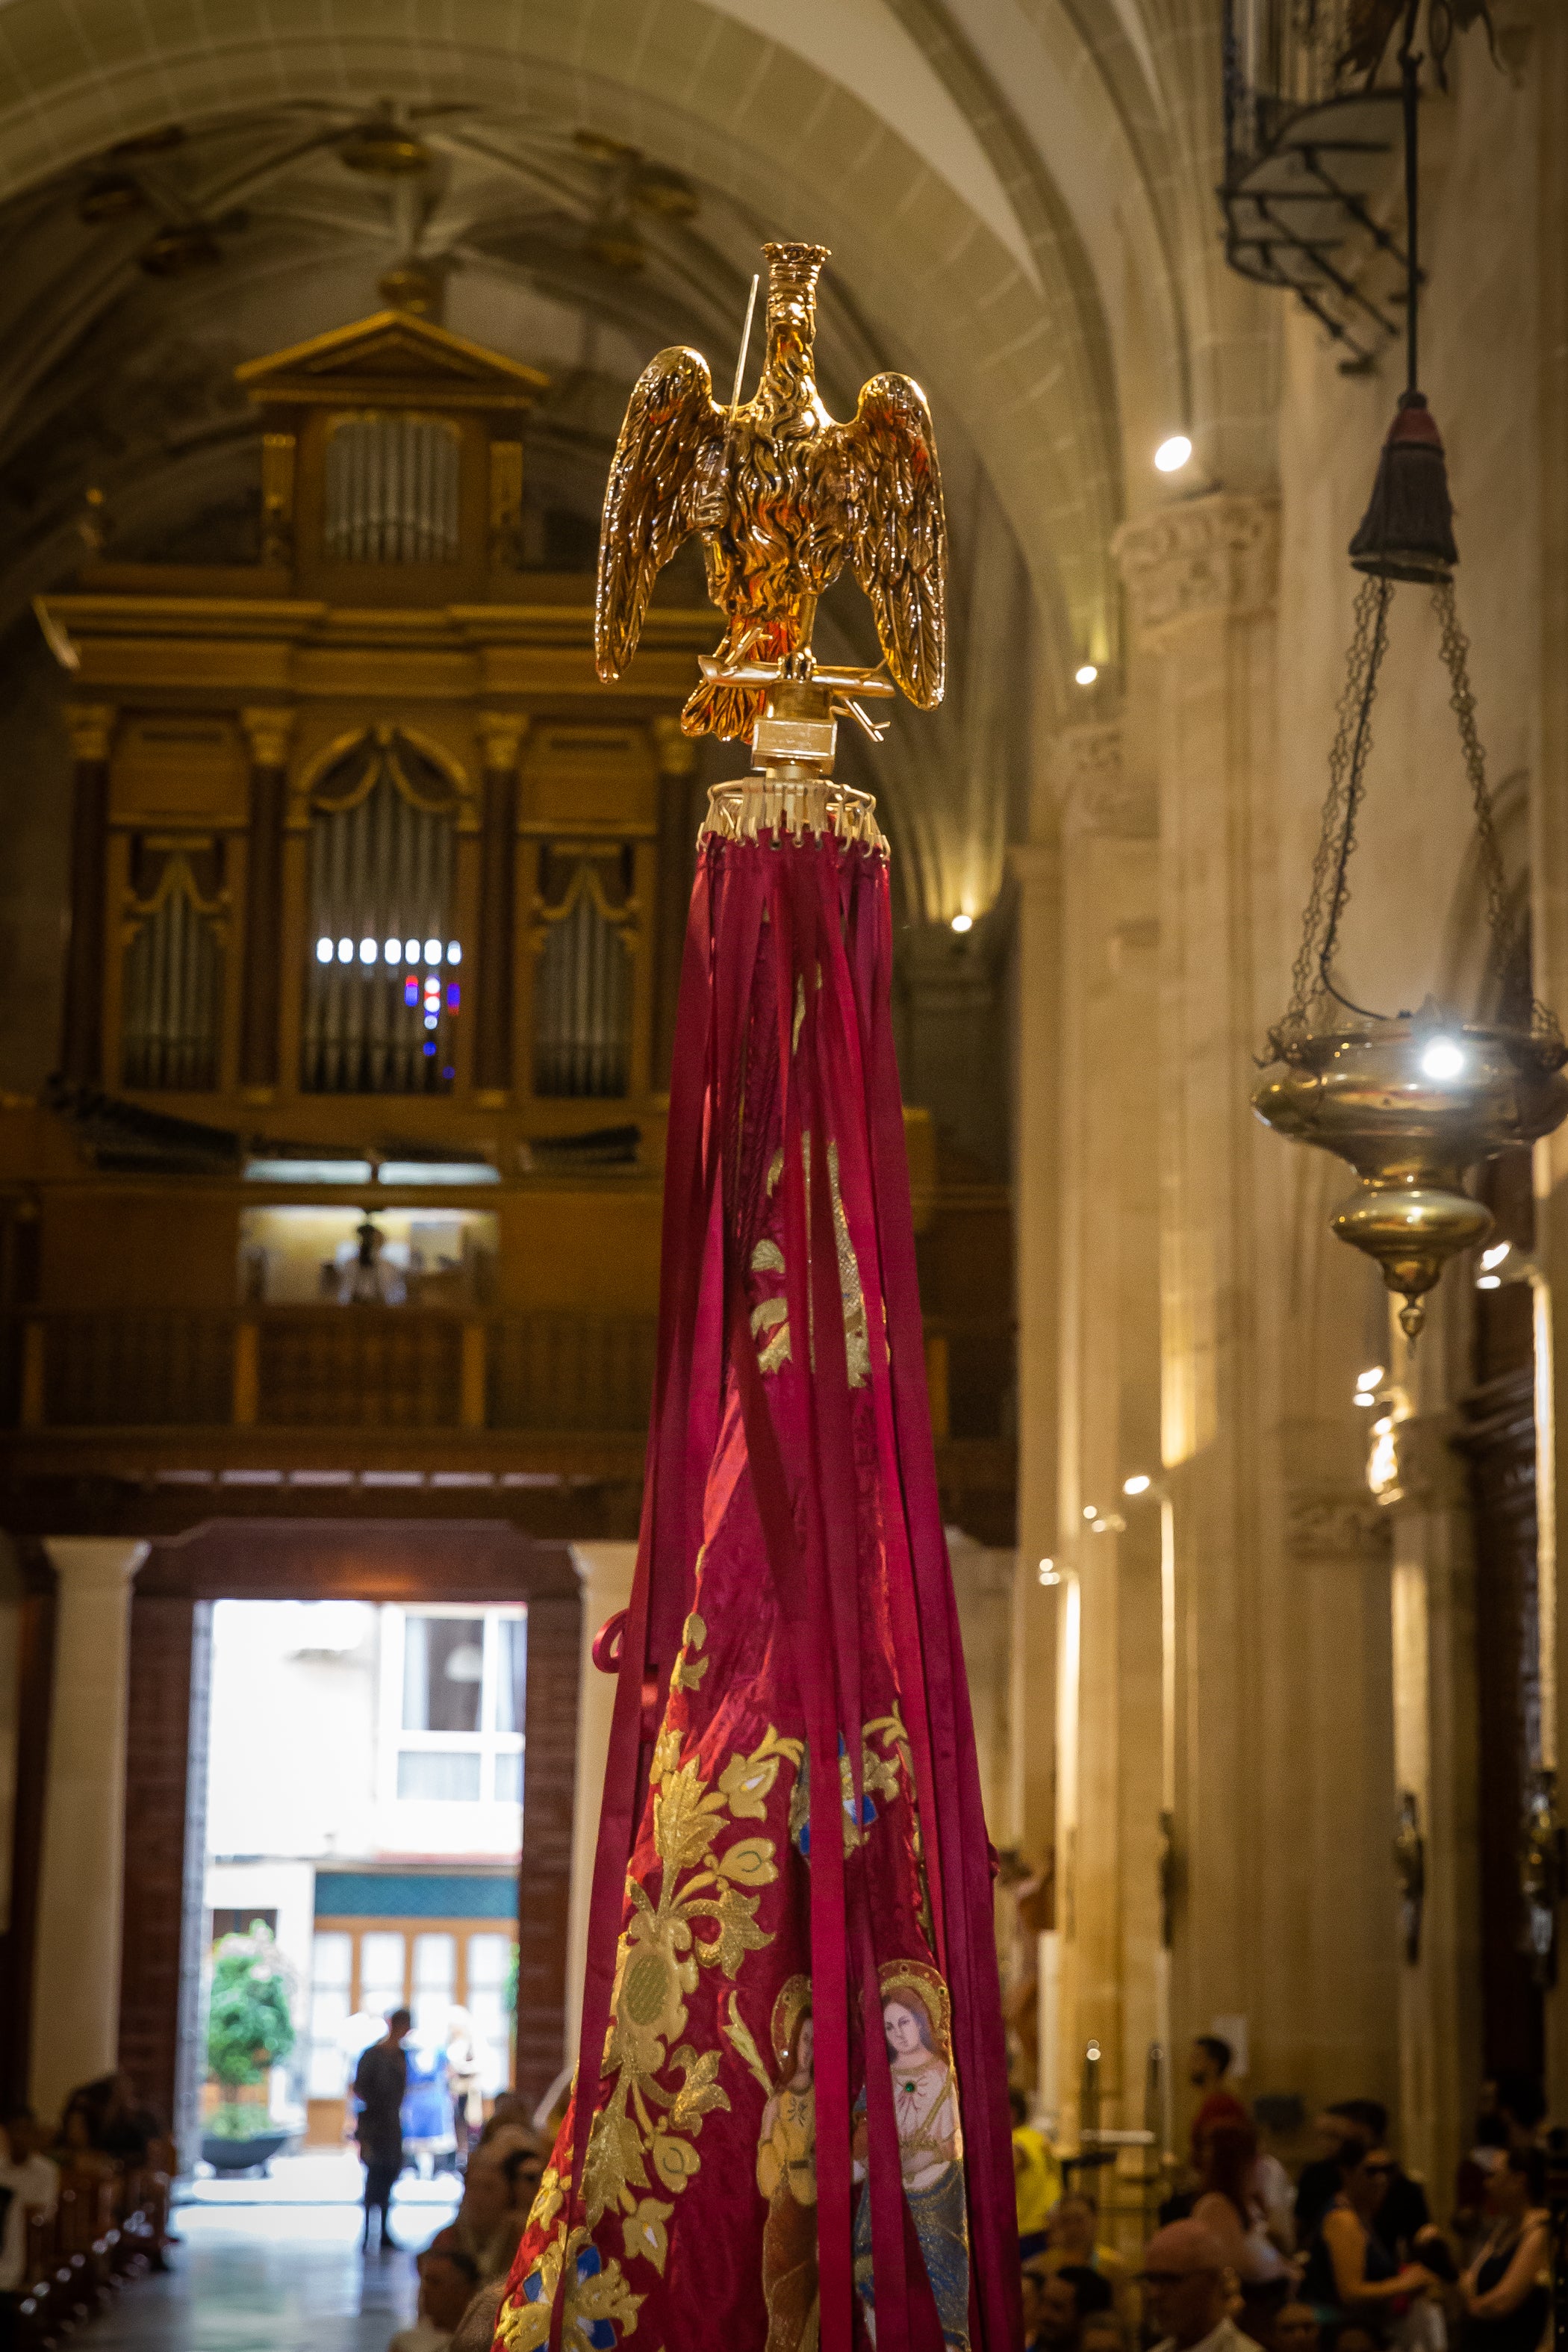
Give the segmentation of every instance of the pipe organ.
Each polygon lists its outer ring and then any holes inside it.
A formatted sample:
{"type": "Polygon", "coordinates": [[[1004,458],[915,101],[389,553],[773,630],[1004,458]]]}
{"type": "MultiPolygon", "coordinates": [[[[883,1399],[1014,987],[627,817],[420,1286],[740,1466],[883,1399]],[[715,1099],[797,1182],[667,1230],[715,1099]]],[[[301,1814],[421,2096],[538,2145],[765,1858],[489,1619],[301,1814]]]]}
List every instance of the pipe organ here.
{"type": "Polygon", "coordinates": [[[592,581],[518,569],[524,430],[545,378],[424,320],[391,311],[242,367],[238,378],[261,415],[261,560],[251,568],[93,563],[73,592],[42,600],[39,618],[70,680],[68,712],[77,754],[66,1076],[195,1116],[255,1119],[304,1140],[375,1137],[377,1118],[409,1135],[456,1118],[514,1164],[528,1141],[603,1126],[610,1104],[626,1123],[658,1121],[695,813],[690,753],[673,720],[712,623],[704,609],[661,608],[631,677],[606,690],[592,670],[592,581]]]}

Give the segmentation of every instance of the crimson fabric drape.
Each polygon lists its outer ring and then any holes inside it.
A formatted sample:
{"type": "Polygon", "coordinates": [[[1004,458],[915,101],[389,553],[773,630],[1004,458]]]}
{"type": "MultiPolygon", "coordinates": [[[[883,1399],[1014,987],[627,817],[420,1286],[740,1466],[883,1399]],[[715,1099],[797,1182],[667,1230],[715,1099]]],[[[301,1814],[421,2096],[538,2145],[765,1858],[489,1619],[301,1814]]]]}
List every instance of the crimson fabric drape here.
{"type": "Polygon", "coordinates": [[[628,1612],[595,1650],[618,1680],[593,1887],[577,2086],[510,2280],[496,2340],[520,2352],[548,2344],[606,2352],[628,2335],[674,2352],[935,2352],[942,2345],[998,2352],[1019,2342],[1013,2178],[986,1830],[930,1433],[902,1116],[890,1031],[890,916],[885,856],[862,844],[786,836],[703,844],[683,962],[668,1140],[658,1362],[638,1558],[628,1612]]]}

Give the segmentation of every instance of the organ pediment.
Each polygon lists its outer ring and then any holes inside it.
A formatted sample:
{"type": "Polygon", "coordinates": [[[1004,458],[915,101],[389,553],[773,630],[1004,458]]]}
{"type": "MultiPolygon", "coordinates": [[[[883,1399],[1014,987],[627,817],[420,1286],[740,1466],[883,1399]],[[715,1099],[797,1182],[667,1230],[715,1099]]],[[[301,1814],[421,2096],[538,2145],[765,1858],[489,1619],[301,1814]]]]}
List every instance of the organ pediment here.
{"type": "Polygon", "coordinates": [[[349,394],[360,404],[397,405],[417,401],[446,406],[526,409],[548,388],[550,378],[539,370],[474,343],[443,327],[408,313],[388,310],[241,365],[236,378],[251,400],[263,406],[326,403],[349,394]]]}

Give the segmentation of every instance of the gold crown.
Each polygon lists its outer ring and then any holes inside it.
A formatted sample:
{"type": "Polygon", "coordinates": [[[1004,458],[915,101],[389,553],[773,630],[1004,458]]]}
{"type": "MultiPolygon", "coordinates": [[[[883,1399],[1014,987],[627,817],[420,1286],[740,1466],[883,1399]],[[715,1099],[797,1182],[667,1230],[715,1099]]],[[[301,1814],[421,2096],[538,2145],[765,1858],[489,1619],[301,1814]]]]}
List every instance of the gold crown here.
{"type": "Polygon", "coordinates": [[[801,242],[766,242],[762,248],[769,265],[769,299],[797,294],[813,299],[823,263],[830,257],[830,248],[816,244],[801,242]]]}

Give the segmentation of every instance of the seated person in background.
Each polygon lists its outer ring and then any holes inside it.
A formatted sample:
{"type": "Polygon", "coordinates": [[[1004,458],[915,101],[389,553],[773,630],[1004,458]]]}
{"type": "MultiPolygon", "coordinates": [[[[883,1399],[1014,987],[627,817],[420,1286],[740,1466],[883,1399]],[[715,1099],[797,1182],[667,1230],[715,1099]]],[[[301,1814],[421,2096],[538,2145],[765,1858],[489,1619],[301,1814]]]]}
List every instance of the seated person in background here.
{"type": "Polygon", "coordinates": [[[70,2095],[62,2117],[58,2137],[50,2153],[62,2172],[104,2178],[117,2170],[115,2160],[98,2147],[95,2137],[96,2113],[90,2102],[84,2103],[80,2093],[70,2095]]]}
{"type": "Polygon", "coordinates": [[[1256,2184],[1257,2138],[1252,2126],[1220,2124],[1206,2135],[1205,2173],[1191,2219],[1213,2233],[1239,2284],[1244,2305],[1239,2319],[1244,2331],[1262,2342],[1274,2311],[1288,2299],[1295,2282],[1294,2271],[1268,2235],[1266,2213],[1256,2184]]]}
{"type": "Polygon", "coordinates": [[[1044,2275],[1039,2293],[1035,2343],[1040,2352],[1079,2352],[1081,2324],[1092,2314],[1104,2314],[1111,2309],[1110,2290],[1103,2276],[1085,2265],[1068,2264],[1044,2275]]]}
{"type": "Polygon", "coordinates": [[[1016,2086],[1009,2094],[1013,2122],[1012,2139],[1020,2258],[1026,2262],[1046,2246],[1048,2215],[1062,2193],[1063,2177],[1060,2164],[1044,2134],[1030,2123],[1027,2098],[1016,2086]]]}
{"type": "Polygon", "coordinates": [[[1123,2329],[1113,2310],[1086,2313],[1079,2331],[1078,2352],[1127,2352],[1127,2341],[1123,2329]]]}
{"type": "Polygon", "coordinates": [[[1048,2218],[1046,2249],[1039,2261],[1047,2274],[1076,2263],[1100,2274],[1106,2282],[1116,2315],[1130,2341],[1136,2341],[1139,2317],[1138,2296],[1130,2264],[1111,2248],[1098,2242],[1098,2202],[1089,2191],[1076,2188],[1060,2198],[1048,2218]]]}
{"type": "Polygon", "coordinates": [[[451,2340],[449,2352],[491,2352],[499,2308],[506,2285],[503,2280],[481,2286],[466,2311],[461,2323],[451,2340]]]}
{"type": "Polygon", "coordinates": [[[30,2111],[18,2107],[0,2120],[0,2347],[14,2341],[17,2306],[29,2282],[26,2273],[28,2222],[32,2217],[47,2218],[57,2210],[60,2178],[57,2166],[37,2151],[35,2126],[30,2111]]]}
{"type": "Polygon", "coordinates": [[[462,2201],[451,2229],[441,2233],[431,2248],[455,2246],[475,2264],[479,2284],[506,2279],[538,2185],[538,2159],[525,2149],[514,2147],[499,2156],[484,2148],[470,2157],[462,2201]]]}
{"type": "Polygon", "coordinates": [[[1502,2165],[1488,2178],[1484,2206],[1493,2226],[1458,2285],[1464,2315],[1459,2340],[1461,2352],[1532,2352],[1542,2337],[1550,2311],[1551,2220],[1545,2202],[1545,2158],[1538,2147],[1511,2146],[1502,2165]]]}
{"type": "Polygon", "coordinates": [[[420,2286],[417,2316],[413,2326],[397,2333],[392,2339],[387,2352],[446,2352],[475,2294],[479,2278],[472,2259],[455,2247],[437,2251],[434,2246],[417,2258],[420,2286]]]}
{"type": "Polygon", "coordinates": [[[1304,2302],[1292,2300],[1285,2303],[1274,2315],[1269,2335],[1272,2352],[1318,2352],[1321,2332],[1319,2322],[1311,2307],[1304,2302]]]}
{"type": "Polygon", "coordinates": [[[1235,2280],[1225,2265],[1223,2251],[1212,2234],[1189,2218],[1161,2228],[1146,2247],[1141,2276],[1151,2330],[1159,2352],[1247,2352],[1247,2341],[1236,2327],[1229,2312],[1235,2294],[1235,2280]]]}
{"type": "Polygon", "coordinates": [[[1394,2159],[1385,2148],[1365,2147],[1359,2137],[1346,2142],[1340,2158],[1340,2187],[1308,2250],[1302,2293],[1322,2322],[1376,2326],[1400,2301],[1425,2294],[1433,2284],[1433,2273],[1419,2263],[1401,2264],[1378,2233],[1376,2225],[1394,2169],[1394,2159]]]}

